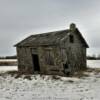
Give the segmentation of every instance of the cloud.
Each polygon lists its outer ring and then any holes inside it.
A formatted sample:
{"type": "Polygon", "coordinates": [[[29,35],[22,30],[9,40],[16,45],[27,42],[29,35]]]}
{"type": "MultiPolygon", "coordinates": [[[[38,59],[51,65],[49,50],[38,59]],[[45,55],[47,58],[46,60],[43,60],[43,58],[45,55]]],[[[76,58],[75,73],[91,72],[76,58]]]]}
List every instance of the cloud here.
{"type": "MultiPolygon", "coordinates": [[[[32,32],[35,33],[39,33],[43,32],[56,30],[68,28],[68,27],[71,22],[75,22],[77,25],[77,26],[83,34],[84,38],[85,37],[91,48],[88,50],[92,50],[92,48],[96,48],[95,49],[100,47],[99,43],[100,41],[99,39],[100,35],[99,36],[100,28],[99,30],[100,22],[100,12],[99,14],[100,8],[100,1],[98,0],[93,0],[89,1],[85,0],[4,0],[0,1],[0,45],[2,49],[0,51],[0,55],[11,55],[15,54],[15,48],[13,48],[14,43],[22,38],[27,35],[29,35],[28,33],[32,32]]],[[[92,53],[97,53],[94,49],[92,53]]]]}

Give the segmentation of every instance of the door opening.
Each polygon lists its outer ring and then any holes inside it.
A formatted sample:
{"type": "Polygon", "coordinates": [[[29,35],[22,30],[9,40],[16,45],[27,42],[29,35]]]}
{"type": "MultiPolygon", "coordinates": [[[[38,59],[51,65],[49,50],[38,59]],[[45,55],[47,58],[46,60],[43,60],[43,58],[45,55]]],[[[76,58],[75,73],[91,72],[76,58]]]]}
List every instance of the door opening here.
{"type": "Polygon", "coordinates": [[[67,63],[63,64],[64,70],[64,75],[65,73],[68,77],[70,74],[70,68],[68,63],[66,62],[67,63]]]}
{"type": "Polygon", "coordinates": [[[34,69],[34,71],[40,71],[39,58],[37,54],[32,54],[33,63],[34,69]]]}

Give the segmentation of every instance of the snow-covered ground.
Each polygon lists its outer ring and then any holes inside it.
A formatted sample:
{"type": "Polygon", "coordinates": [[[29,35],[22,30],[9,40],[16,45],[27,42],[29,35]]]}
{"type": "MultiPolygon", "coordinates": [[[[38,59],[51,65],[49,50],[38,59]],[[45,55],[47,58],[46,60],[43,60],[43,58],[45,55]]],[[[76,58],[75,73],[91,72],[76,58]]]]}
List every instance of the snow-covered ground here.
{"type": "MultiPolygon", "coordinates": [[[[11,76],[10,74],[0,74],[0,100],[100,100],[100,72],[98,71],[93,71],[91,72],[85,72],[86,75],[85,76],[80,78],[74,77],[65,77],[55,76],[59,79],[55,79],[51,77],[53,76],[47,76],[41,75],[43,76],[38,75],[34,75],[30,76],[31,78],[31,80],[24,78],[26,76],[22,76],[19,78],[15,78],[16,75],[11,76]]],[[[17,66],[13,67],[12,66],[10,67],[9,65],[9,70],[13,68],[16,68],[12,70],[17,70],[17,66]]],[[[5,72],[6,70],[7,66],[6,68],[5,66],[5,72]]]]}
{"type": "Polygon", "coordinates": [[[0,62],[5,61],[9,62],[8,61],[10,62],[11,61],[17,61],[17,59],[0,59],[0,62]]]}
{"type": "Polygon", "coordinates": [[[17,71],[18,70],[17,66],[0,66],[0,72],[3,73],[1,72],[13,71],[17,71]]]}
{"type": "Polygon", "coordinates": [[[89,77],[76,78],[58,77],[60,79],[56,80],[51,78],[53,77],[49,76],[45,76],[35,75],[31,76],[32,80],[24,79],[24,76],[21,77],[16,79],[10,75],[8,75],[0,76],[0,100],[100,100],[100,73],[96,74],[92,72],[89,74],[89,77]]]}
{"type": "Polygon", "coordinates": [[[93,68],[100,68],[100,60],[87,60],[87,63],[88,67],[93,68]]]}

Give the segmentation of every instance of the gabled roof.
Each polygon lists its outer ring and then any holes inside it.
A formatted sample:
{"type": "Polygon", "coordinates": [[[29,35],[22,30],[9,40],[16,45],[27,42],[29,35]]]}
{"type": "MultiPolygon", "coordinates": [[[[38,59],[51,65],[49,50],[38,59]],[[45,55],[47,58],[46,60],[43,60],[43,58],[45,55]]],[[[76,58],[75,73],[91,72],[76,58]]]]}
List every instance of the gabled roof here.
{"type": "MultiPolygon", "coordinates": [[[[42,45],[40,46],[46,45],[44,46],[51,45],[55,45],[59,44],[61,40],[65,39],[70,33],[70,30],[59,30],[61,31],[57,31],[45,33],[40,34],[32,35],[25,39],[15,45],[16,46],[39,46],[42,45]]],[[[77,28],[75,31],[76,32],[79,34],[80,39],[84,45],[85,46],[88,48],[89,47],[82,35],[78,30],[77,28]]]]}

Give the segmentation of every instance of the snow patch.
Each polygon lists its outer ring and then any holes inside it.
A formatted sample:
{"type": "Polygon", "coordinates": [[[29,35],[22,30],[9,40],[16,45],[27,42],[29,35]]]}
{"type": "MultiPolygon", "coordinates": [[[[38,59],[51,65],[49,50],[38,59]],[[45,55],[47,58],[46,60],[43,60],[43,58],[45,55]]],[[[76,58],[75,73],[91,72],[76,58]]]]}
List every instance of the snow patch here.
{"type": "Polygon", "coordinates": [[[55,80],[51,78],[53,77],[51,75],[47,76],[49,75],[34,75],[30,76],[32,80],[30,80],[23,78],[25,77],[24,75],[19,78],[15,78],[8,74],[1,76],[0,77],[0,100],[100,100],[100,94],[99,96],[100,90],[100,78],[97,77],[100,77],[100,74],[96,75],[91,73],[89,77],[80,78],[62,77],[59,76],[59,79],[55,80]]]}

